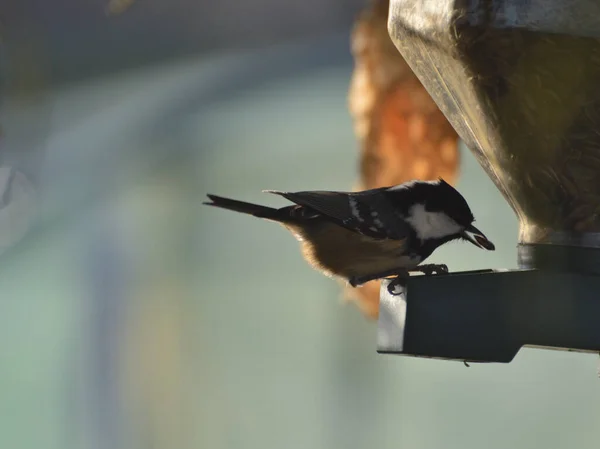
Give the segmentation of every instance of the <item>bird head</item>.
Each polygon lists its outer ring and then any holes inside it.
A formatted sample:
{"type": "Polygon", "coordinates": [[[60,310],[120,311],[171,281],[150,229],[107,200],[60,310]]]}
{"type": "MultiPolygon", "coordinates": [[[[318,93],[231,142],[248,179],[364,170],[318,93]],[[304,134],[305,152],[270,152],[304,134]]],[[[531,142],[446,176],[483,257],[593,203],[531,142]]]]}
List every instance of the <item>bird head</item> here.
{"type": "Polygon", "coordinates": [[[464,197],[453,187],[440,178],[438,181],[417,181],[406,184],[395,192],[402,195],[403,199],[398,198],[405,206],[405,219],[413,228],[418,238],[423,242],[433,240],[438,240],[442,242],[458,239],[466,240],[480,248],[488,250],[494,250],[495,246],[483,233],[473,225],[475,219],[464,197]]]}

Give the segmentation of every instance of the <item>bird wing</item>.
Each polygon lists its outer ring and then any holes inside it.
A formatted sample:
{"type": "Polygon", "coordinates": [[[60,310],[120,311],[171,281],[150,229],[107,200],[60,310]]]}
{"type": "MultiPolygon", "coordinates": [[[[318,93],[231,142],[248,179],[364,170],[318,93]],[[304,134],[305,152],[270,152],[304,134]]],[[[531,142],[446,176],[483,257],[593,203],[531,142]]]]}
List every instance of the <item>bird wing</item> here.
{"type": "Polygon", "coordinates": [[[410,234],[409,226],[396,211],[382,192],[383,189],[373,189],[368,191],[358,192],[350,192],[314,191],[292,192],[266,191],[282,196],[296,204],[310,208],[349,230],[377,239],[394,239],[398,240],[407,238],[410,234]]]}

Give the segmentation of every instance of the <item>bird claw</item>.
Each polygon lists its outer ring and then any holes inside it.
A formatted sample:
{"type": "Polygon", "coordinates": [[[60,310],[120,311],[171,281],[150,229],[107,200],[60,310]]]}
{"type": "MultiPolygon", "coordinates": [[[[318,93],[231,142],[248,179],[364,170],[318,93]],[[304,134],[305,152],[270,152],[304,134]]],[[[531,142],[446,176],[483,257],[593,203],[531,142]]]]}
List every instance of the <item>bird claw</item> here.
{"type": "Polygon", "coordinates": [[[404,274],[400,274],[391,280],[387,286],[388,293],[393,296],[397,296],[401,294],[406,286],[405,282],[408,276],[404,274]],[[400,288],[400,290],[397,294],[395,290],[398,285],[400,288]]]}
{"type": "Polygon", "coordinates": [[[418,266],[410,271],[416,272],[420,272],[427,276],[430,276],[436,274],[444,274],[449,272],[447,265],[443,264],[428,264],[424,265],[418,266]]]}
{"type": "Polygon", "coordinates": [[[399,286],[403,289],[405,285],[403,281],[405,281],[409,275],[409,272],[420,272],[428,276],[439,274],[448,273],[448,267],[444,264],[424,264],[426,265],[421,265],[407,271],[406,270],[392,271],[373,276],[355,277],[348,278],[349,285],[354,288],[358,287],[370,281],[381,279],[391,276],[395,276],[388,285],[387,288],[389,293],[395,296],[399,295],[401,293],[394,293],[396,286],[399,286]]]}
{"type": "Polygon", "coordinates": [[[354,288],[361,286],[366,283],[372,281],[376,280],[380,280],[391,276],[395,276],[394,280],[390,284],[390,285],[394,284],[392,287],[397,285],[393,282],[399,279],[404,279],[409,276],[408,272],[402,268],[397,270],[391,270],[387,272],[380,273],[376,275],[372,275],[360,277],[351,277],[347,280],[350,286],[354,288]]]}
{"type": "MultiPolygon", "coordinates": [[[[418,266],[408,271],[413,272],[422,272],[424,275],[429,276],[436,274],[444,274],[449,272],[447,265],[443,264],[428,264],[424,265],[418,266]]],[[[400,286],[402,290],[404,289],[405,285],[404,281],[407,279],[408,273],[399,274],[388,284],[387,289],[390,294],[396,296],[401,293],[394,293],[396,286],[400,286]]]]}

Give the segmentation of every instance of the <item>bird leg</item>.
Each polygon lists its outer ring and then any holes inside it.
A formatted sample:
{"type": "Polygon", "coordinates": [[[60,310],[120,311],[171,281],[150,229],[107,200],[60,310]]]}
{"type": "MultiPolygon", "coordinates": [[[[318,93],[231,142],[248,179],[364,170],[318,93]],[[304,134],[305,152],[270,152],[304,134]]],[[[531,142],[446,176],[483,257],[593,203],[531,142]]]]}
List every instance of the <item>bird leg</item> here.
{"type": "Polygon", "coordinates": [[[406,286],[405,282],[409,276],[408,273],[405,275],[399,275],[392,279],[387,286],[388,293],[393,296],[397,296],[401,294],[404,290],[405,285],[406,286]],[[396,286],[400,286],[401,288],[400,292],[396,293],[395,290],[396,290],[396,286]]]}
{"type": "Polygon", "coordinates": [[[425,264],[406,270],[406,275],[402,276],[399,275],[388,284],[387,288],[389,293],[394,296],[395,296],[401,293],[395,293],[396,286],[404,287],[404,282],[406,278],[410,272],[421,272],[427,276],[435,274],[448,273],[448,267],[444,264],[425,264]]]}
{"type": "Polygon", "coordinates": [[[420,272],[428,276],[436,274],[448,273],[448,267],[444,264],[426,264],[417,266],[408,270],[410,272],[420,272]]]}
{"type": "Polygon", "coordinates": [[[440,274],[448,272],[448,267],[443,264],[425,264],[409,269],[403,268],[399,268],[369,275],[350,277],[348,280],[349,284],[354,288],[362,285],[370,281],[377,280],[394,276],[395,277],[388,285],[388,292],[393,295],[397,285],[402,285],[404,280],[409,276],[409,272],[420,272],[426,275],[440,274]]]}
{"type": "Polygon", "coordinates": [[[352,287],[356,287],[366,283],[370,281],[377,280],[393,276],[400,277],[404,278],[409,276],[408,271],[404,268],[398,268],[382,272],[369,275],[350,277],[348,281],[352,287]]]}

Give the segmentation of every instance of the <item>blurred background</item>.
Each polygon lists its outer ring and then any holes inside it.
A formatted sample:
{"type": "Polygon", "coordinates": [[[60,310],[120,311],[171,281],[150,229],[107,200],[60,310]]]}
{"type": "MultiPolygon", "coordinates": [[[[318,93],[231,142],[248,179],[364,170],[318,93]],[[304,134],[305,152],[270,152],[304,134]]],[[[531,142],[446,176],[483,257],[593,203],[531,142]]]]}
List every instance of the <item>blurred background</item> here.
{"type": "MultiPolygon", "coordinates": [[[[10,0],[0,5],[0,393],[0,448],[228,448],[448,448],[596,447],[600,434],[600,388],[596,356],[526,349],[509,365],[477,365],[376,355],[376,323],[345,303],[338,284],[311,270],[301,259],[296,241],[276,225],[201,206],[205,192],[276,205],[284,203],[260,193],[262,189],[351,189],[357,179],[359,147],[348,108],[348,91],[353,70],[350,30],[367,0],[244,1],[128,0],[10,0]]],[[[431,261],[447,263],[452,270],[516,267],[517,222],[514,214],[471,155],[462,145],[458,185],[474,210],[479,226],[499,248],[492,254],[454,243],[436,252],[431,261]]]]}

